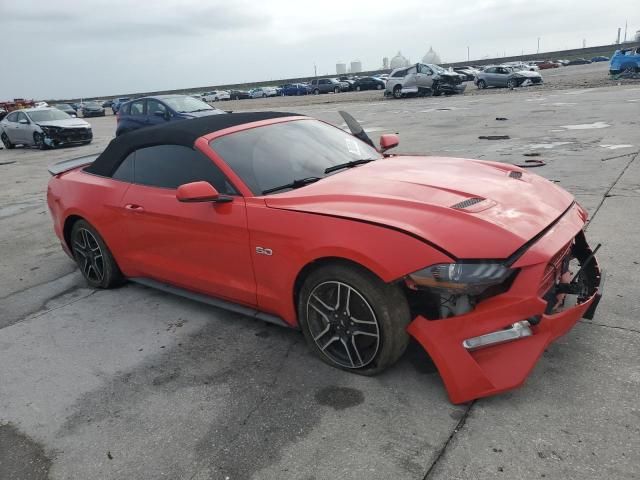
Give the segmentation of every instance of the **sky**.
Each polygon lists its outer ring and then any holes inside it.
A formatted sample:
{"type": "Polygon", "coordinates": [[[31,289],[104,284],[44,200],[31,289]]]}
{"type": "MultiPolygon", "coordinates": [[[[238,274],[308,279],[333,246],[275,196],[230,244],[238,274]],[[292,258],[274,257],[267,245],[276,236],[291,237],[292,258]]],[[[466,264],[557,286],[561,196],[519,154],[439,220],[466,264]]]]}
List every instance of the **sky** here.
{"type": "Polygon", "coordinates": [[[252,0],[0,0],[0,29],[2,33],[3,67],[0,71],[0,99],[23,98],[45,99],[91,97],[278,79],[314,75],[314,64],[319,75],[335,75],[335,63],[360,60],[365,70],[381,68],[383,57],[392,57],[399,51],[412,61],[419,61],[431,45],[445,63],[467,60],[467,46],[472,60],[488,56],[535,53],[540,39],[540,52],[580,47],[585,39],[588,47],[615,42],[617,29],[629,21],[628,38],[640,28],[640,0],[481,0],[455,2],[450,9],[440,0],[404,0],[400,2],[371,0],[318,0],[314,1],[252,0]]]}

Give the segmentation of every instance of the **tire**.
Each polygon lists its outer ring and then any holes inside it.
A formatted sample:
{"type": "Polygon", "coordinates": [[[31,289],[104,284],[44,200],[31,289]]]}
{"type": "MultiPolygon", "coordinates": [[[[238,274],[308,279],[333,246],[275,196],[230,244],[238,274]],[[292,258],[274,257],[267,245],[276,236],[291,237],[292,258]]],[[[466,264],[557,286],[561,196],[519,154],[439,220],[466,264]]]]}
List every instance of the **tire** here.
{"type": "Polygon", "coordinates": [[[376,88],[377,90],[381,90],[383,87],[382,85],[378,84],[377,83],[376,88]]]}
{"type": "Polygon", "coordinates": [[[432,96],[436,97],[441,96],[442,92],[439,88],[439,86],[437,82],[434,82],[432,85],[432,96]]]}
{"type": "Polygon", "coordinates": [[[339,87],[335,87],[334,90],[334,92],[335,94],[340,93],[340,89],[339,87]]]}
{"type": "Polygon", "coordinates": [[[39,132],[34,132],[33,135],[33,145],[39,149],[41,150],[45,150],[49,147],[45,144],[44,140],[44,136],[39,132]]]}
{"type": "Polygon", "coordinates": [[[633,63],[626,63],[621,66],[621,73],[635,73],[639,70],[635,64],[633,63]]]}
{"type": "Polygon", "coordinates": [[[262,98],[267,98],[267,94],[265,93],[263,93],[262,98]]]}
{"type": "Polygon", "coordinates": [[[485,81],[483,80],[478,80],[477,85],[478,89],[486,89],[487,87],[487,85],[485,81]]]}
{"type": "Polygon", "coordinates": [[[364,375],[374,375],[393,365],[403,354],[409,342],[406,328],[412,318],[406,298],[398,285],[386,284],[372,273],[361,267],[336,263],[323,266],[311,272],[304,282],[298,297],[298,318],[305,338],[311,349],[327,364],[340,369],[364,375]]]}
{"type": "Polygon", "coordinates": [[[72,252],[75,259],[84,278],[91,287],[106,289],[116,286],[122,282],[123,278],[122,274],[106,244],[95,228],[86,221],[82,219],[74,223],[71,231],[70,240],[72,252]]]}
{"type": "Polygon", "coordinates": [[[319,89],[315,89],[314,91],[313,89],[313,94],[315,95],[319,95],[320,91],[319,93],[319,89]]]}
{"type": "Polygon", "coordinates": [[[10,139],[9,138],[5,132],[4,132],[0,135],[0,139],[1,139],[3,144],[6,149],[10,150],[15,148],[15,145],[11,143],[10,139]]]}
{"type": "Polygon", "coordinates": [[[507,88],[512,89],[516,88],[518,86],[518,82],[514,79],[509,79],[507,82],[507,88]]]}
{"type": "Polygon", "coordinates": [[[361,91],[361,87],[359,86],[360,85],[356,86],[355,90],[357,91],[361,91]]]}
{"type": "Polygon", "coordinates": [[[393,90],[393,97],[397,99],[403,98],[402,97],[402,88],[400,85],[396,85],[393,90]]]}

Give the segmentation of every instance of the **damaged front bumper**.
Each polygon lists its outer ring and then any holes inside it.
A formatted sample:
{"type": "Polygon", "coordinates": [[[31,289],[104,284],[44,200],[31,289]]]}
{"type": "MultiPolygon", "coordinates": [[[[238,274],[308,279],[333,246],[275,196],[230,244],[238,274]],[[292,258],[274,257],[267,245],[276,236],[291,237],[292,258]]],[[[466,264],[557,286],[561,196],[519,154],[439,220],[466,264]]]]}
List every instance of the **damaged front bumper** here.
{"type": "Polygon", "coordinates": [[[67,144],[90,142],[93,138],[92,129],[83,127],[66,128],[46,127],[41,127],[43,134],[43,139],[45,144],[50,147],[54,147],[67,144]]]}
{"type": "Polygon", "coordinates": [[[569,331],[579,319],[592,317],[602,294],[602,273],[595,259],[588,262],[581,275],[584,288],[573,306],[559,305],[557,290],[562,278],[553,276],[551,287],[548,282],[550,264],[563,259],[557,257],[568,252],[567,245],[572,245],[572,252],[582,262],[592,254],[582,232],[585,219],[580,208],[575,204],[553,228],[528,249],[512,266],[520,270],[508,291],[480,302],[473,311],[462,315],[436,320],[430,320],[419,314],[406,329],[426,350],[438,368],[452,403],[462,403],[510,390],[522,385],[549,344],[569,331]],[[548,297],[550,290],[554,295],[552,308],[548,297]]]}

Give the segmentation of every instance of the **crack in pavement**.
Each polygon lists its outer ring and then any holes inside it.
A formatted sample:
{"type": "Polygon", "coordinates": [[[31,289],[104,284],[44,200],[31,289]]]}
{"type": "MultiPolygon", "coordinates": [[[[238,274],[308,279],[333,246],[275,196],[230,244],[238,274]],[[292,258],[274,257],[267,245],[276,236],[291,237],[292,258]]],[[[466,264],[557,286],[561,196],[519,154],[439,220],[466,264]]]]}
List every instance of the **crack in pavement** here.
{"type": "MultiPolygon", "coordinates": [[[[93,295],[99,291],[97,290],[92,290],[87,294],[81,297],[76,298],[68,302],[49,309],[38,312],[34,315],[28,315],[20,321],[13,323],[19,323],[23,321],[28,319],[30,320],[38,318],[46,314],[64,307],[71,305],[89,297],[93,295]]],[[[51,298],[53,299],[59,297],[67,293],[78,290],[80,288],[75,288],[61,294],[51,298]]],[[[51,299],[45,302],[51,301],[51,299]]]]}
{"type": "Polygon", "coordinates": [[[640,152],[636,152],[629,162],[625,165],[621,172],[616,178],[606,191],[602,196],[601,200],[591,216],[587,222],[587,224],[584,229],[586,231],[596,216],[607,198],[611,197],[610,193],[620,180],[632,164],[639,156],[640,152]]]}
{"type": "Polygon", "coordinates": [[[470,414],[473,407],[478,400],[472,400],[469,404],[460,420],[458,422],[440,450],[423,478],[423,480],[428,480],[439,462],[444,456],[449,445],[453,440],[457,433],[463,429],[470,414]]]}
{"type": "Polygon", "coordinates": [[[640,330],[632,329],[630,328],[611,325],[599,323],[582,319],[581,318],[580,323],[581,323],[590,325],[595,326],[608,328],[621,330],[640,334],[640,330]]]}

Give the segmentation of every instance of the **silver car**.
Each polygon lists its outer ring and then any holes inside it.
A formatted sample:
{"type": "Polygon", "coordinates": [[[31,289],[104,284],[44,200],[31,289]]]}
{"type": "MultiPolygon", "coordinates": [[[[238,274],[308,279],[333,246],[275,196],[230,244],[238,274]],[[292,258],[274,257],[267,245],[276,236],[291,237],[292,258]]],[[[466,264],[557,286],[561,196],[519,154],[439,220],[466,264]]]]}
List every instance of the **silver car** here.
{"type": "Polygon", "coordinates": [[[437,96],[443,94],[463,93],[466,87],[463,83],[464,76],[452,71],[446,70],[438,65],[417,63],[408,67],[399,68],[392,71],[386,83],[385,96],[392,96],[395,98],[402,98],[403,96],[414,95],[422,96],[427,95],[437,96]]]}
{"type": "Polygon", "coordinates": [[[35,146],[41,149],[76,143],[89,144],[92,140],[92,132],[91,125],[82,119],[71,117],[67,114],[55,108],[32,108],[10,112],[0,123],[0,137],[6,149],[11,149],[20,144],[26,146],[35,146]]]}
{"type": "Polygon", "coordinates": [[[542,76],[537,72],[525,70],[519,70],[513,67],[504,65],[486,67],[483,71],[478,73],[474,81],[479,89],[483,89],[489,87],[501,87],[514,88],[531,84],[541,84],[543,81],[542,76]]]}

